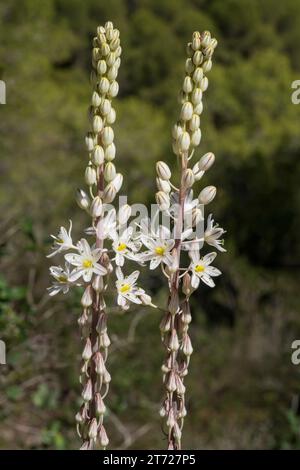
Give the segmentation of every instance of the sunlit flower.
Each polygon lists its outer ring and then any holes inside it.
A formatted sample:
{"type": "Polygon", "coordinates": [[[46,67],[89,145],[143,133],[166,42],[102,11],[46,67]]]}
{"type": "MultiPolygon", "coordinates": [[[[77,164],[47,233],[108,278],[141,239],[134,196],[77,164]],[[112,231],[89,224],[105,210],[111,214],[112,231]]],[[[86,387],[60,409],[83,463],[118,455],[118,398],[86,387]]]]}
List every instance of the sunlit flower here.
{"type": "Polygon", "coordinates": [[[126,258],[131,259],[135,259],[135,255],[140,247],[140,243],[136,242],[131,239],[132,238],[133,228],[129,226],[122,234],[118,236],[117,234],[114,235],[114,239],[112,245],[112,247],[116,254],[114,258],[117,266],[123,266],[126,258]]]}
{"type": "Polygon", "coordinates": [[[72,226],[72,222],[70,219],[70,224],[69,231],[67,231],[64,227],[60,227],[60,230],[57,236],[52,235],[50,236],[54,239],[54,243],[52,249],[54,251],[47,256],[49,258],[54,256],[60,252],[66,251],[73,248],[77,248],[73,245],[73,243],[71,235],[72,226]]]}
{"type": "Polygon", "coordinates": [[[150,261],[150,269],[153,270],[162,263],[170,267],[173,263],[173,257],[171,253],[175,243],[174,239],[170,238],[170,233],[168,229],[164,227],[160,226],[159,230],[159,234],[151,235],[141,234],[141,240],[148,250],[144,252],[140,255],[140,259],[142,262],[146,261],[150,261]]]}
{"type": "Polygon", "coordinates": [[[128,306],[128,302],[132,302],[138,304],[142,303],[140,296],[145,294],[144,290],[136,286],[136,282],[139,276],[139,271],[135,271],[126,278],[119,267],[117,267],[116,270],[117,279],[116,284],[118,295],[117,302],[119,306],[126,309],[128,306]]]}
{"type": "Polygon", "coordinates": [[[60,266],[52,266],[49,268],[51,276],[53,277],[55,281],[53,283],[51,287],[47,288],[48,291],[50,296],[53,296],[61,292],[65,295],[69,290],[69,289],[72,284],[70,280],[70,275],[71,273],[70,268],[70,264],[66,262],[65,269],[60,266]]]}
{"type": "Polygon", "coordinates": [[[215,252],[210,253],[206,255],[201,259],[199,253],[195,250],[190,252],[190,256],[192,257],[192,262],[190,268],[192,272],[191,283],[192,287],[196,289],[199,285],[200,280],[206,284],[210,287],[214,287],[215,284],[212,278],[221,274],[220,270],[212,266],[211,265],[216,256],[215,252]]]}
{"type": "Polygon", "coordinates": [[[91,249],[88,243],[85,239],[81,239],[77,246],[79,253],[70,253],[65,255],[65,259],[72,265],[76,267],[70,276],[70,280],[73,282],[82,276],[85,282],[90,282],[93,274],[104,276],[108,272],[102,265],[97,262],[101,255],[102,250],[97,248],[91,249]]]}
{"type": "Polygon", "coordinates": [[[214,247],[221,252],[226,252],[222,245],[224,244],[224,240],[219,238],[225,233],[226,233],[224,229],[220,227],[216,223],[214,226],[214,220],[212,219],[212,215],[211,213],[208,217],[207,222],[207,226],[204,235],[204,239],[206,243],[214,247]]]}

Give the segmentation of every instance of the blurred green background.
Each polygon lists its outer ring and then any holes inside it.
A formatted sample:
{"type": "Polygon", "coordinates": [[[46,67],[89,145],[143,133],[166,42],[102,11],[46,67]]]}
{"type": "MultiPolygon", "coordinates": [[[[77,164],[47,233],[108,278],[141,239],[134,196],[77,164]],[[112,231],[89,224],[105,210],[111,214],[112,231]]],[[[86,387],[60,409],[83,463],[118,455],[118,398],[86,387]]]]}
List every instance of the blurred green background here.
{"type": "MultiPolygon", "coordinates": [[[[0,284],[0,338],[7,343],[7,366],[0,365],[0,448],[32,448],[71,449],[80,446],[74,431],[74,416],[79,405],[80,388],[78,374],[81,346],[77,323],[80,293],[49,299],[44,289],[49,285],[47,255],[50,246],[49,235],[72,216],[77,236],[88,221],[74,202],[75,189],[82,184],[87,155],[84,146],[84,136],[88,127],[87,110],[91,95],[89,81],[91,40],[98,25],[110,19],[120,31],[123,49],[119,96],[116,103],[118,118],[116,127],[117,165],[125,176],[124,193],[128,192],[131,202],[152,203],[155,190],[155,162],[163,158],[175,169],[175,160],[171,151],[170,129],[178,114],[177,96],[183,75],[185,47],[193,31],[209,29],[219,42],[214,58],[202,121],[202,142],[197,156],[213,150],[218,160],[202,184],[215,184],[219,190],[212,209],[216,218],[227,230],[226,241],[227,253],[218,257],[218,265],[224,273],[213,290],[202,286],[193,298],[193,321],[191,332],[194,349],[187,385],[188,414],[183,441],[184,448],[300,448],[300,366],[291,365],[291,342],[300,338],[299,293],[300,107],[291,103],[291,83],[300,77],[300,0],[112,0],[108,2],[96,0],[0,0],[0,77],[7,85],[7,104],[0,106],[1,183],[0,284]]],[[[106,418],[112,448],[164,448],[166,443],[161,433],[158,409],[162,392],[160,366],[163,354],[158,329],[161,314],[145,308],[111,316],[110,331],[113,343],[110,349],[109,368],[113,378],[107,402],[109,412],[106,418]]],[[[157,302],[163,304],[166,292],[158,273],[143,278],[157,302]]]]}

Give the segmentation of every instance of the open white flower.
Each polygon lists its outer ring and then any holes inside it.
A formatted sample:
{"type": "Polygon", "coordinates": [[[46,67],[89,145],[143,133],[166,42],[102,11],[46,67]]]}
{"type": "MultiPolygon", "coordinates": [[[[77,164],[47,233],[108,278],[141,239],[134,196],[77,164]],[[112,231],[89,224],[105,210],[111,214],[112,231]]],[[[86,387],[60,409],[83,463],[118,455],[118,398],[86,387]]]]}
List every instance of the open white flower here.
{"type": "Polygon", "coordinates": [[[52,249],[54,250],[47,257],[49,258],[54,256],[60,252],[70,250],[68,249],[76,248],[73,244],[72,238],[71,235],[72,226],[72,222],[70,219],[70,226],[68,232],[64,227],[60,227],[60,230],[57,236],[52,235],[50,236],[54,239],[54,243],[52,249]]]}
{"type": "Polygon", "coordinates": [[[135,271],[131,274],[125,278],[119,266],[116,270],[117,279],[116,284],[118,295],[117,301],[118,305],[125,309],[128,308],[128,302],[132,302],[138,304],[142,303],[140,296],[145,294],[144,290],[136,286],[136,282],[139,276],[139,271],[135,271]]]}
{"type": "Polygon", "coordinates": [[[70,253],[65,255],[65,260],[75,267],[70,276],[70,280],[73,282],[82,276],[85,282],[90,282],[93,274],[102,276],[106,274],[107,270],[101,264],[97,262],[101,255],[102,250],[97,248],[91,249],[88,243],[85,239],[81,239],[77,246],[79,253],[70,253]]]}
{"type": "Polygon", "coordinates": [[[49,268],[51,276],[55,279],[51,287],[47,288],[48,291],[50,296],[54,296],[60,292],[64,292],[62,293],[65,294],[70,290],[68,289],[72,286],[72,282],[70,280],[71,271],[70,270],[70,264],[66,262],[65,269],[60,266],[52,266],[49,268]]]}
{"type": "Polygon", "coordinates": [[[215,284],[212,278],[213,277],[221,275],[221,271],[211,265],[217,254],[213,252],[206,255],[202,258],[200,258],[200,254],[195,249],[189,253],[192,259],[192,262],[190,266],[190,270],[192,271],[191,284],[194,289],[198,288],[200,280],[206,284],[210,287],[214,287],[215,284]]]}
{"type": "Polygon", "coordinates": [[[117,266],[123,266],[126,258],[131,259],[135,259],[135,255],[140,247],[140,243],[136,242],[131,239],[132,238],[133,228],[129,227],[119,236],[116,232],[113,236],[113,240],[112,247],[116,254],[114,259],[117,266]]]}
{"type": "Polygon", "coordinates": [[[214,226],[214,220],[212,219],[212,215],[211,213],[208,217],[207,222],[207,226],[204,235],[204,239],[206,243],[214,247],[221,252],[226,252],[226,249],[223,248],[224,240],[219,238],[227,231],[217,225],[216,223],[214,226]]]}
{"type": "Polygon", "coordinates": [[[150,260],[150,269],[153,270],[162,263],[170,267],[173,263],[173,257],[171,253],[175,243],[174,239],[167,239],[160,237],[153,237],[142,235],[141,240],[148,250],[141,254],[139,259],[143,262],[150,260]]]}
{"type": "Polygon", "coordinates": [[[97,229],[97,236],[102,239],[111,238],[115,235],[116,231],[116,210],[113,208],[98,222],[97,229]]]}

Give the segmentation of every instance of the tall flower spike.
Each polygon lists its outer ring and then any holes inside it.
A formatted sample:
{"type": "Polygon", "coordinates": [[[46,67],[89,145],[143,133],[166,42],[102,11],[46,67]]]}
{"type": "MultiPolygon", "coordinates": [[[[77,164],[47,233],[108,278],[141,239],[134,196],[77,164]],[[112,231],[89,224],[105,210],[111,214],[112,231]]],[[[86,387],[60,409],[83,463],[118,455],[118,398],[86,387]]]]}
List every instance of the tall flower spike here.
{"type": "Polygon", "coordinates": [[[104,400],[107,395],[111,378],[107,368],[108,348],[110,344],[108,333],[106,307],[104,295],[109,279],[114,270],[116,275],[115,284],[116,302],[122,309],[127,310],[130,302],[151,305],[151,298],[135,284],[139,274],[138,270],[126,277],[121,270],[126,259],[135,259],[140,246],[133,237],[133,230],[125,227],[131,214],[130,205],[122,205],[118,212],[110,205],[114,200],[122,185],[123,176],[117,172],[113,162],[116,154],[113,126],[116,118],[116,113],[112,105],[112,100],[118,93],[119,86],[116,80],[120,63],[121,48],[118,29],[114,29],[112,22],[107,22],[104,27],[97,27],[97,35],[93,40],[91,81],[93,89],[89,111],[90,129],[85,139],[89,160],[84,175],[89,195],[81,189],[77,190],[76,199],[80,208],[88,212],[92,220],[92,226],[86,229],[85,233],[94,237],[92,247],[84,237],[75,245],[72,240],[71,224],[68,232],[62,226],[57,237],[53,237],[54,243],[52,255],[69,251],[64,255],[66,263],[65,268],[52,266],[49,273],[54,277],[54,282],[48,293],[54,295],[61,291],[65,293],[73,286],[85,286],[81,301],[83,311],[78,320],[81,331],[83,346],[80,382],[83,388],[82,393],[83,404],[76,416],[77,430],[82,440],[81,449],[91,449],[95,447],[106,448],[109,441],[104,425],[104,416],[106,408],[104,400]],[[110,259],[111,251],[114,257],[110,259]]]}
{"type": "Polygon", "coordinates": [[[201,190],[198,198],[193,199],[193,185],[200,180],[216,159],[212,153],[205,154],[191,169],[189,163],[201,139],[200,116],[203,110],[202,97],[208,86],[207,74],[212,66],[212,56],[217,43],[208,32],[193,32],[192,40],[187,46],[187,59],[185,65],[185,75],[179,97],[181,107],[179,120],[174,126],[172,132],[173,139],[172,148],[178,158],[180,173],[180,182],[178,190],[171,182],[171,172],[166,162],[158,162],[156,166],[158,191],[156,195],[156,202],[164,217],[171,217],[173,231],[160,226],[149,234],[145,228],[141,238],[147,250],[140,256],[144,262],[150,260],[150,270],[160,265],[168,280],[169,296],[165,315],[160,324],[160,329],[166,355],[162,368],[165,391],[160,414],[166,421],[169,449],[181,449],[181,439],[184,419],[186,415],[184,380],[188,372],[189,363],[193,348],[188,331],[191,320],[189,297],[202,281],[211,287],[215,286],[212,278],[222,273],[210,265],[217,253],[210,253],[201,258],[200,253],[204,242],[215,247],[220,251],[226,251],[220,246],[224,243],[220,238],[225,231],[213,223],[212,215],[209,216],[206,231],[199,234],[203,220],[204,205],[209,204],[216,195],[216,188],[211,185],[201,190]],[[181,267],[182,251],[187,251],[191,261],[186,268],[181,267]]]}

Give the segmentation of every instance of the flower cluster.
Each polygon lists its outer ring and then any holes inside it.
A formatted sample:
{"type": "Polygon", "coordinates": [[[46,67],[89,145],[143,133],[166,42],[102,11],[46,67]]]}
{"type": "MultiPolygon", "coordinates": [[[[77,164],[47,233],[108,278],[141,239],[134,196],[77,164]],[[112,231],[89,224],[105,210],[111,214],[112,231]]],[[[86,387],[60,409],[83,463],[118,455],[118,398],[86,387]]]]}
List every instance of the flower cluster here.
{"type": "Polygon", "coordinates": [[[78,321],[84,343],[80,381],[83,387],[82,394],[83,403],[76,417],[78,433],[82,440],[82,449],[91,449],[98,444],[102,449],[108,446],[108,438],[103,423],[103,418],[106,408],[104,402],[111,378],[106,366],[110,341],[108,334],[106,308],[104,294],[114,272],[117,305],[126,311],[131,303],[151,305],[151,297],[142,289],[137,286],[138,270],[127,276],[122,271],[126,259],[136,259],[141,245],[134,237],[133,230],[125,227],[131,215],[131,207],[126,204],[121,206],[118,212],[111,204],[120,190],[123,182],[122,174],[118,173],[113,162],[116,155],[116,148],[114,142],[114,132],[112,126],[116,119],[116,112],[112,105],[112,100],[118,93],[119,88],[117,78],[121,60],[121,50],[119,32],[110,21],[103,26],[98,27],[96,36],[93,40],[91,82],[93,89],[91,104],[89,109],[90,129],[85,140],[89,158],[89,163],[85,170],[85,181],[88,187],[88,192],[78,188],[76,197],[78,205],[90,215],[92,223],[85,231],[86,235],[94,238],[90,244],[85,237],[74,243],[72,237],[72,222],[68,231],[62,226],[57,236],[53,236],[54,242],[52,252],[49,257],[59,254],[64,254],[65,266],[50,266],[50,273],[54,280],[53,284],[49,289],[49,294],[54,295],[60,292],[65,293],[73,286],[85,286],[81,301],[83,311],[78,321]]]}
{"type": "Polygon", "coordinates": [[[217,189],[213,186],[206,186],[200,192],[197,198],[193,197],[193,187],[205,174],[216,160],[214,154],[210,152],[201,157],[199,161],[190,168],[189,163],[201,139],[200,116],[203,110],[202,96],[208,87],[208,81],[206,74],[212,68],[212,56],[217,43],[216,39],[211,38],[210,32],[206,31],[201,34],[197,31],[193,35],[192,40],[187,47],[187,58],[185,66],[185,74],[180,95],[181,110],[179,120],[172,129],[173,150],[178,159],[180,171],[180,183],[178,189],[171,181],[172,174],[168,165],[161,160],[156,166],[157,176],[156,180],[157,186],[156,200],[163,219],[170,218],[173,225],[167,229],[161,225],[151,230],[145,230],[140,239],[147,250],[140,255],[143,262],[150,261],[150,270],[160,265],[164,274],[168,278],[169,294],[166,313],[160,324],[162,338],[166,351],[166,358],[162,367],[166,395],[163,401],[160,413],[166,420],[169,449],[180,449],[184,417],[186,416],[184,379],[188,372],[189,361],[193,350],[188,330],[192,318],[189,303],[190,296],[201,282],[210,287],[215,287],[214,278],[220,275],[221,271],[211,265],[217,255],[216,251],[205,254],[205,247],[209,245],[220,251],[224,251],[222,237],[225,230],[215,225],[211,213],[208,217],[206,227],[204,228],[204,209],[215,197],[217,189]],[[184,256],[186,267],[181,266],[184,256]]]}

